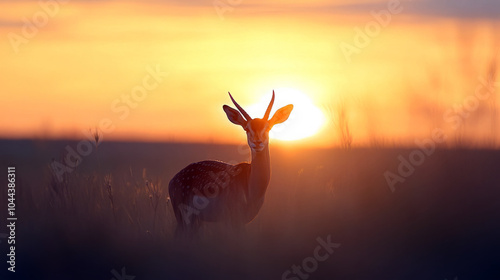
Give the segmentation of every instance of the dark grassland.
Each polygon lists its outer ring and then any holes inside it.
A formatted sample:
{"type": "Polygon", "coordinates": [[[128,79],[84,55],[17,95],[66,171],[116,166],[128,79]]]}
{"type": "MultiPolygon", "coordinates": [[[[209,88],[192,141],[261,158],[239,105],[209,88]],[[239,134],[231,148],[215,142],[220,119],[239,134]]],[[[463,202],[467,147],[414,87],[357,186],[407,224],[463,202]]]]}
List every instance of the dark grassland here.
{"type": "MultiPolygon", "coordinates": [[[[284,272],[313,254],[319,236],[325,240],[330,234],[332,242],[341,244],[327,260],[319,263],[316,271],[309,273],[308,279],[500,279],[500,150],[440,149],[426,159],[404,183],[398,183],[392,193],[383,175],[385,171],[397,172],[399,153],[407,158],[412,149],[354,149],[347,151],[332,149],[286,149],[271,145],[272,176],[265,203],[258,217],[241,232],[233,232],[221,225],[208,225],[202,228],[199,237],[192,240],[177,240],[173,238],[175,222],[167,191],[169,179],[189,163],[209,159],[245,161],[249,158],[236,146],[188,144],[132,143],[104,142],[72,172],[65,174],[63,182],[54,179],[49,167],[52,160],[61,161],[66,145],[76,148],[76,141],[25,141],[1,140],[0,145],[0,173],[7,178],[7,166],[15,165],[17,178],[16,197],[17,211],[16,274],[7,273],[7,244],[3,238],[0,247],[3,279],[113,279],[112,269],[120,273],[123,268],[137,280],[158,279],[281,279],[284,272]]],[[[7,202],[6,179],[0,197],[1,234],[6,232],[7,202]]]]}

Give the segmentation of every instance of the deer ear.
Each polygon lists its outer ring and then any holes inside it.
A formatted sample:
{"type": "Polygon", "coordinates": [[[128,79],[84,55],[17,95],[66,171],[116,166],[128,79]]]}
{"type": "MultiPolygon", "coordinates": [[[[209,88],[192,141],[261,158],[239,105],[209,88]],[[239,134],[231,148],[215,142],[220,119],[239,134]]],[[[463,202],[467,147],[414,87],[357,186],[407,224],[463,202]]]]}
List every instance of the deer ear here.
{"type": "Polygon", "coordinates": [[[288,118],[290,114],[293,109],[293,106],[294,105],[290,104],[277,110],[269,122],[271,127],[277,124],[285,122],[288,118]]]}
{"type": "Polygon", "coordinates": [[[242,116],[239,111],[236,110],[226,105],[224,105],[223,108],[229,120],[233,123],[240,126],[245,127],[247,122],[242,116]]]}

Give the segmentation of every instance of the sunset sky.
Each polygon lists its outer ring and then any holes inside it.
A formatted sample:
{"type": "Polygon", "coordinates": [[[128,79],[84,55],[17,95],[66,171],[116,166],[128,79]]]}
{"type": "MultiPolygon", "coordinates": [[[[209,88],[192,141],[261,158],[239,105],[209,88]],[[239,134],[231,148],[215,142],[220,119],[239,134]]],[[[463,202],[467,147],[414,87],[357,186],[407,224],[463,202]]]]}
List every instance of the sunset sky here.
{"type": "MultiPolygon", "coordinates": [[[[332,120],[340,105],[345,107],[355,145],[363,145],[375,141],[412,143],[413,139],[427,137],[434,127],[444,128],[451,136],[460,131],[481,142],[500,126],[494,116],[499,102],[493,93],[469,108],[467,119],[460,128],[453,125],[449,110],[470,101],[477,87],[498,69],[500,1],[471,1],[295,1],[295,5],[284,1],[159,1],[41,1],[0,1],[0,73],[2,109],[0,113],[0,138],[82,138],[86,129],[98,127],[103,121],[114,130],[103,134],[103,139],[154,141],[174,141],[240,143],[245,139],[243,131],[228,121],[221,105],[231,105],[228,90],[242,106],[255,108],[254,117],[262,117],[273,88],[280,103],[287,104],[289,92],[303,93],[326,119],[317,134],[296,142],[316,146],[336,146],[339,139],[332,120]],[[134,99],[133,93],[143,95],[134,99]]],[[[296,119],[307,119],[310,112],[297,110],[296,119]]]]}

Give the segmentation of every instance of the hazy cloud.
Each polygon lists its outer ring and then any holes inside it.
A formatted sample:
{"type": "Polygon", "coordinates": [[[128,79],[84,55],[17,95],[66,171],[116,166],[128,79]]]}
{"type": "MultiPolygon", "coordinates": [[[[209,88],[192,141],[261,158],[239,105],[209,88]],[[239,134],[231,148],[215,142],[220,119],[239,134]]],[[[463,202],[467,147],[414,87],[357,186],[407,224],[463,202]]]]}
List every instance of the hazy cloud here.
{"type": "Polygon", "coordinates": [[[0,17],[0,27],[8,27],[6,28],[13,27],[19,27],[23,26],[23,22],[21,21],[16,21],[1,19],[0,17]]]}
{"type": "MultiPolygon", "coordinates": [[[[403,13],[408,14],[413,14],[425,16],[445,17],[468,18],[500,19],[500,1],[496,0],[423,0],[421,1],[401,1],[401,6],[404,8],[403,13]]],[[[370,3],[358,3],[339,5],[332,5],[327,8],[333,12],[354,12],[352,13],[368,12],[374,10],[380,10],[386,8],[389,1],[370,3]]]]}
{"type": "MultiPolygon", "coordinates": [[[[500,1],[494,0],[401,0],[401,4],[404,8],[403,13],[408,14],[437,17],[473,18],[500,19],[500,1]]],[[[386,8],[390,0],[382,1],[373,1],[369,2],[358,0],[348,2],[339,0],[332,0],[329,2],[296,2],[292,4],[274,1],[250,2],[243,1],[237,5],[237,9],[252,9],[253,12],[259,12],[296,13],[313,13],[317,12],[338,14],[339,13],[367,13],[373,10],[380,10],[386,8]]],[[[148,0],[140,2],[145,4],[150,3],[180,6],[205,7],[210,8],[214,6],[214,0],[148,0]]],[[[74,2],[82,3],[111,2],[120,3],[133,2],[135,1],[117,0],[67,0],[67,4],[74,2]]],[[[35,0],[0,0],[0,3],[30,2],[37,3],[35,0]]],[[[0,20],[0,26],[4,26],[15,23],[0,20]]],[[[228,0],[218,0],[222,3],[229,3],[228,0]]]]}

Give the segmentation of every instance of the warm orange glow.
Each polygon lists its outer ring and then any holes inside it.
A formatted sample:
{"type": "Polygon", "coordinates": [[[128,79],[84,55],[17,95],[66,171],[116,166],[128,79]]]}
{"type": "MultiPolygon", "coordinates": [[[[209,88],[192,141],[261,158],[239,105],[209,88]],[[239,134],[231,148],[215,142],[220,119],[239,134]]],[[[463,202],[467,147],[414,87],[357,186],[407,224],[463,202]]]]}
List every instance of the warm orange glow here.
{"type": "MultiPolygon", "coordinates": [[[[272,89],[277,91],[277,104],[297,103],[289,123],[276,127],[271,137],[284,140],[301,139],[302,144],[328,146],[337,144],[338,136],[332,121],[336,116],[323,116],[322,110],[327,107],[334,108],[340,99],[346,103],[349,123],[355,144],[362,145],[381,138],[412,143],[416,137],[427,137],[429,131],[438,125],[455,133],[443,119],[443,112],[464,101],[480,83],[477,77],[487,75],[500,41],[496,21],[482,20],[471,21],[444,18],[420,19],[404,14],[393,15],[391,23],[347,59],[340,43],[354,44],[357,30],[373,19],[370,14],[321,9],[321,6],[305,10],[304,5],[328,5],[332,2],[324,0],[292,4],[284,1],[261,1],[254,5],[240,5],[219,16],[209,0],[206,5],[181,5],[167,1],[122,2],[118,1],[71,1],[61,5],[48,22],[24,42],[13,45],[10,34],[23,35],[23,17],[31,21],[34,15],[43,10],[36,1],[4,1],[0,3],[0,62],[1,96],[4,105],[0,111],[0,137],[82,138],[82,131],[99,126],[103,119],[111,120],[115,130],[104,135],[104,139],[116,139],[236,142],[244,141],[229,124],[220,106],[228,103],[227,91],[232,91],[240,104],[254,104],[264,95],[269,96],[272,89]],[[152,67],[169,74],[142,98],[133,98],[152,67]]],[[[498,98],[483,101],[464,127],[465,134],[478,139],[489,137],[494,126],[481,120],[490,114],[488,110],[499,103],[498,98]]],[[[352,2],[341,0],[334,3],[347,4],[352,2]]]]}
{"type": "MultiPolygon", "coordinates": [[[[325,122],[325,117],[320,109],[314,105],[310,98],[299,90],[291,88],[275,88],[276,98],[271,115],[280,108],[289,104],[293,104],[294,108],[289,118],[285,123],[276,125],[270,132],[270,138],[288,141],[306,138],[316,134],[325,122]]],[[[271,94],[266,95],[256,104],[249,106],[247,110],[251,116],[263,117],[261,113],[265,111],[271,97],[271,94]]]]}

